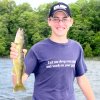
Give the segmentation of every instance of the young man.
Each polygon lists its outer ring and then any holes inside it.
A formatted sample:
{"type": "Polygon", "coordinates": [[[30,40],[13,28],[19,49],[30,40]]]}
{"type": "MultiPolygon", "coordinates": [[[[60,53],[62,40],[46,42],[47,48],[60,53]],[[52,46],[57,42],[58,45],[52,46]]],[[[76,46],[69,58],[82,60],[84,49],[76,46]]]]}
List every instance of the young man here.
{"type": "MultiPolygon", "coordinates": [[[[95,98],[92,90],[88,81],[88,80],[84,74],[87,70],[86,66],[84,61],[83,50],[80,44],[77,42],[73,40],[67,38],[67,34],[69,30],[73,23],[73,18],[72,20],[70,11],[69,6],[61,2],[59,2],[51,7],[51,8],[48,19],[48,24],[51,28],[52,31],[51,34],[50,38],[48,38],[44,40],[39,42],[32,46],[32,47],[27,54],[25,58],[25,64],[26,68],[25,73],[23,76],[23,81],[25,81],[31,73],[34,73],[35,77],[34,89],[33,100],[76,100],[74,90],[73,83],[76,76],[77,82],[78,84],[86,98],[86,100],[95,100],[95,98]]],[[[10,57],[13,59],[17,57],[16,45],[13,43],[11,47],[10,57]]],[[[16,82],[16,78],[14,75],[13,80],[14,78],[14,82],[16,82]]]]}

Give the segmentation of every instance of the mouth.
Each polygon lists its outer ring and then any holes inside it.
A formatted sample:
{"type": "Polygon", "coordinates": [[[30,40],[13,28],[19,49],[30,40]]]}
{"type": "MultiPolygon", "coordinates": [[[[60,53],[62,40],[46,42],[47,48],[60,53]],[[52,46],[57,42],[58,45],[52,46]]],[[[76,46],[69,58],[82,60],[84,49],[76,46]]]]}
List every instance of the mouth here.
{"type": "Polygon", "coordinates": [[[63,27],[57,27],[56,29],[60,31],[62,31],[66,29],[63,27]]]}

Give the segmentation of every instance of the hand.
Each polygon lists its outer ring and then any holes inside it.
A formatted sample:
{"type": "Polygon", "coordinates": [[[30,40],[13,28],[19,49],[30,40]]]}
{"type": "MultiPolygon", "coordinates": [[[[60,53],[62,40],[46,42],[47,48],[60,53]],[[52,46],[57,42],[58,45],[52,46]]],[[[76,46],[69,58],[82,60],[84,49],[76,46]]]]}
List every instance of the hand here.
{"type": "MultiPolygon", "coordinates": [[[[11,43],[10,52],[10,58],[12,59],[16,59],[18,56],[18,52],[16,48],[16,44],[13,42],[11,43]]],[[[24,58],[27,52],[26,48],[25,50],[24,48],[22,53],[24,54],[24,58]]]]}
{"type": "Polygon", "coordinates": [[[13,41],[11,44],[10,51],[10,58],[12,59],[16,59],[18,56],[18,51],[16,49],[16,45],[13,41]]]}

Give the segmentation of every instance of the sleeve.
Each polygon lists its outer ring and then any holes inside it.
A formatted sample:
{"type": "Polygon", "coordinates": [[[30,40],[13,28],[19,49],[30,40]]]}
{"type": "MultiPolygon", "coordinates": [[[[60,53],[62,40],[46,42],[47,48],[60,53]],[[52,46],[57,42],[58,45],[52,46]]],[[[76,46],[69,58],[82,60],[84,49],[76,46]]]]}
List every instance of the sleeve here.
{"type": "Polygon", "coordinates": [[[79,56],[76,62],[75,69],[75,76],[77,77],[82,75],[87,71],[87,67],[85,63],[84,57],[84,53],[82,47],[81,47],[79,52],[79,56]]]}
{"type": "Polygon", "coordinates": [[[25,67],[25,73],[29,75],[32,73],[34,73],[35,69],[37,65],[37,58],[33,50],[31,49],[30,49],[26,56],[24,61],[25,67]]]}

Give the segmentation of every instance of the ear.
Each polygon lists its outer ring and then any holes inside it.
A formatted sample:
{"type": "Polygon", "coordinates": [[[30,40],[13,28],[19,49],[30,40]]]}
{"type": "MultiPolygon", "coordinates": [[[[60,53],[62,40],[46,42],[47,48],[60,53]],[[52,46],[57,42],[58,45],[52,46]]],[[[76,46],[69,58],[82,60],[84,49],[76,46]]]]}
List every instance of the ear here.
{"type": "Polygon", "coordinates": [[[48,26],[51,26],[50,22],[51,20],[52,19],[48,18],[48,26]]]}
{"type": "Polygon", "coordinates": [[[74,21],[72,17],[70,20],[70,28],[72,26],[74,21]]]}

